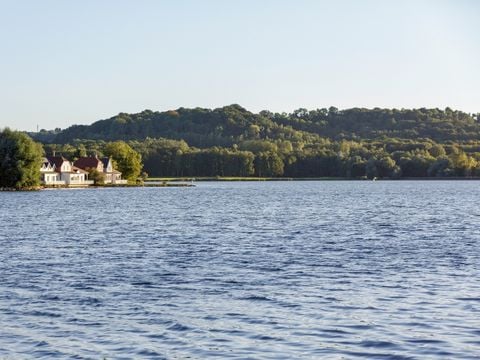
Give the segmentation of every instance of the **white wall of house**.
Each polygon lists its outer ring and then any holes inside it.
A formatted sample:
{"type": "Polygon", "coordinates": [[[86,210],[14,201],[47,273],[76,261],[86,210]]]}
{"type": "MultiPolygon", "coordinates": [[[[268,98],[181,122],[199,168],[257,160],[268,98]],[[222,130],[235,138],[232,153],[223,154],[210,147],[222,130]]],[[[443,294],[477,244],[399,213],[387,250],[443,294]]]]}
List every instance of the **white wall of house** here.
{"type": "Polygon", "coordinates": [[[63,181],[61,181],[58,173],[46,172],[42,172],[42,182],[47,185],[63,185],[66,183],[63,181]]]}
{"type": "MultiPolygon", "coordinates": [[[[56,165],[45,161],[40,170],[41,171],[42,181],[45,185],[76,185],[80,186],[89,185],[93,185],[94,181],[88,180],[88,174],[84,171],[72,166],[71,161],[64,161],[57,170],[56,165]]],[[[128,182],[121,179],[121,173],[114,171],[111,160],[110,160],[105,168],[108,171],[104,171],[103,162],[99,161],[99,169],[100,167],[106,176],[105,183],[124,184],[128,182]]]]}
{"type": "Polygon", "coordinates": [[[121,178],[121,174],[117,173],[113,173],[115,174],[112,174],[112,183],[115,184],[126,184],[129,182],[126,180],[122,180],[121,178]]]}
{"type": "Polygon", "coordinates": [[[61,177],[66,183],[67,184],[80,184],[85,183],[85,174],[83,173],[61,173],[61,177]]]}
{"type": "Polygon", "coordinates": [[[68,161],[64,161],[62,165],[61,164],[61,168],[60,171],[63,172],[68,172],[72,171],[72,164],[68,161]]]}

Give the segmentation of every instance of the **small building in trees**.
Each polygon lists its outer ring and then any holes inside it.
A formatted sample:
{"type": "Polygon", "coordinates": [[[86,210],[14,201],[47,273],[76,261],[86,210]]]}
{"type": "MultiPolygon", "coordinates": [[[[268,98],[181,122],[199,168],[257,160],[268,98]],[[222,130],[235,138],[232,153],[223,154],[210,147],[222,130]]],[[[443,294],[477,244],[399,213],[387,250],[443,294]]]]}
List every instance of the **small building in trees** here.
{"type": "Polygon", "coordinates": [[[74,162],[74,166],[88,172],[94,170],[104,175],[104,183],[109,184],[126,184],[128,180],[123,180],[121,176],[123,174],[117,170],[113,166],[112,159],[109,157],[98,158],[97,156],[92,156],[88,157],[81,157],[74,162]]]}
{"type": "Polygon", "coordinates": [[[60,175],[56,170],[55,164],[50,162],[47,158],[43,158],[43,160],[42,165],[40,169],[41,175],[41,182],[46,185],[65,185],[65,182],[60,180],[60,175]]]}
{"type": "Polygon", "coordinates": [[[40,170],[42,183],[46,185],[65,186],[87,186],[94,183],[88,179],[88,172],[71,164],[71,162],[62,156],[51,156],[43,159],[42,165],[40,170]]]}

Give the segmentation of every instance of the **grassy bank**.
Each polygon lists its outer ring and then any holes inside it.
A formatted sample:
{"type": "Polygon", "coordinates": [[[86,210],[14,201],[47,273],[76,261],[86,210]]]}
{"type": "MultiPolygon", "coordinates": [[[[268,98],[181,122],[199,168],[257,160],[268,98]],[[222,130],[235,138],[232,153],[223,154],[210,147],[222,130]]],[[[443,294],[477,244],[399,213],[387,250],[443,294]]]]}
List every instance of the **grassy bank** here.
{"type": "Polygon", "coordinates": [[[181,182],[204,181],[264,181],[285,180],[293,180],[290,178],[277,178],[245,177],[149,177],[145,182],[181,182]]]}
{"type": "Polygon", "coordinates": [[[353,179],[337,177],[328,177],[306,178],[297,178],[283,177],[279,178],[261,177],[149,177],[145,182],[181,182],[204,181],[302,181],[325,180],[360,180],[358,179],[353,179]]]}
{"type": "MultiPolygon", "coordinates": [[[[257,177],[149,177],[145,182],[146,185],[150,182],[160,182],[171,183],[180,182],[189,183],[199,181],[371,181],[371,179],[363,178],[330,177],[310,177],[290,178],[283,177],[279,178],[257,177]]],[[[407,180],[410,181],[434,181],[467,180],[480,180],[480,177],[405,177],[401,178],[377,178],[376,181],[403,181],[407,180]]]]}

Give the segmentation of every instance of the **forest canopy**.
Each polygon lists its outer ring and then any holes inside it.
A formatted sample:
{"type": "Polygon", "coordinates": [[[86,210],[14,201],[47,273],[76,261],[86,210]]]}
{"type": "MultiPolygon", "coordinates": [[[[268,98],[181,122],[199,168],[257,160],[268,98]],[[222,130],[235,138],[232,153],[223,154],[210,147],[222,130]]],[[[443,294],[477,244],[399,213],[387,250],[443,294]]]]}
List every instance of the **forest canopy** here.
{"type": "Polygon", "coordinates": [[[33,141],[30,137],[23,133],[18,131],[13,131],[7,128],[0,131],[0,188],[15,189],[19,190],[37,188],[40,184],[40,169],[42,162],[43,150],[41,145],[33,141]]]}
{"type": "Polygon", "coordinates": [[[184,108],[163,112],[144,111],[136,114],[121,113],[109,119],[98,121],[90,125],[74,125],[64,130],[42,131],[30,135],[46,145],[47,152],[53,150],[69,155],[79,151],[88,152],[102,152],[108,142],[122,140],[140,154],[144,164],[144,170],[151,176],[173,177],[184,176],[336,177],[356,178],[369,177],[389,178],[410,177],[467,177],[480,175],[480,116],[450,109],[369,109],[357,108],[341,110],[334,107],[313,110],[299,109],[289,113],[275,113],[268,111],[253,113],[236,104],[211,110],[202,108],[188,109],[184,108]]]}

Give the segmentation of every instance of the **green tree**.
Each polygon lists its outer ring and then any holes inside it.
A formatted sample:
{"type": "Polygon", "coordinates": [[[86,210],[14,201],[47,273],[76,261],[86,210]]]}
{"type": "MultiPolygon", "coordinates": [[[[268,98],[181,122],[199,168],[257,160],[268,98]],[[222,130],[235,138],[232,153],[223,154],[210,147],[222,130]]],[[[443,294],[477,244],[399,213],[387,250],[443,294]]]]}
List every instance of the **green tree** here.
{"type": "Polygon", "coordinates": [[[259,177],[271,177],[282,176],[284,172],[284,164],[282,160],[276,153],[268,152],[262,152],[256,156],[254,164],[255,166],[255,175],[259,177]]]}
{"type": "Polygon", "coordinates": [[[261,130],[259,126],[255,124],[251,124],[248,128],[247,134],[249,138],[251,138],[255,139],[259,138],[261,130]]]}
{"type": "Polygon", "coordinates": [[[431,155],[436,158],[443,157],[447,154],[446,153],[445,150],[443,146],[439,144],[435,144],[428,150],[431,155]]]}
{"type": "Polygon", "coordinates": [[[428,169],[428,176],[435,177],[444,177],[453,176],[454,174],[454,170],[452,169],[453,165],[450,159],[446,157],[440,157],[432,163],[428,169]]]}
{"type": "Polygon", "coordinates": [[[450,157],[452,161],[453,166],[456,176],[471,176],[472,170],[476,168],[477,164],[476,160],[466,154],[462,151],[459,151],[452,153],[450,157]]]}
{"type": "Polygon", "coordinates": [[[105,182],[105,174],[99,171],[95,168],[87,168],[86,170],[88,171],[89,175],[89,180],[93,180],[95,185],[103,185],[105,182]]]}
{"type": "Polygon", "coordinates": [[[387,177],[398,177],[400,169],[396,164],[394,160],[388,156],[385,155],[378,158],[372,158],[367,162],[366,167],[366,174],[368,178],[373,178],[378,177],[382,178],[387,177]]]}
{"type": "Polygon", "coordinates": [[[429,169],[431,165],[435,162],[435,158],[431,157],[429,153],[425,154],[418,154],[412,157],[404,157],[400,158],[398,162],[402,171],[402,176],[407,177],[427,177],[429,174],[429,169]]]}
{"type": "Polygon", "coordinates": [[[346,176],[350,178],[357,178],[365,176],[365,171],[366,161],[364,160],[359,156],[355,156],[351,158],[350,158],[348,162],[347,163],[346,172],[346,176]]]}
{"type": "Polygon", "coordinates": [[[85,157],[87,156],[87,152],[86,148],[84,144],[79,144],[73,155],[74,158],[77,159],[81,157],[85,157]]]}
{"type": "Polygon", "coordinates": [[[269,141],[263,140],[248,140],[240,143],[239,146],[240,150],[249,151],[254,153],[269,152],[274,152],[274,153],[278,152],[278,147],[276,144],[269,141]]]}
{"type": "Polygon", "coordinates": [[[0,132],[0,187],[7,188],[13,188],[19,190],[33,188],[40,185],[40,170],[42,162],[43,150],[41,145],[35,142],[27,135],[21,132],[11,130],[7,128],[0,132]]]}
{"type": "Polygon", "coordinates": [[[126,143],[122,141],[117,141],[115,142],[107,143],[103,151],[105,155],[112,158],[117,169],[122,172],[122,177],[130,182],[136,182],[141,173],[143,166],[140,154],[133,149],[126,143]]]}

